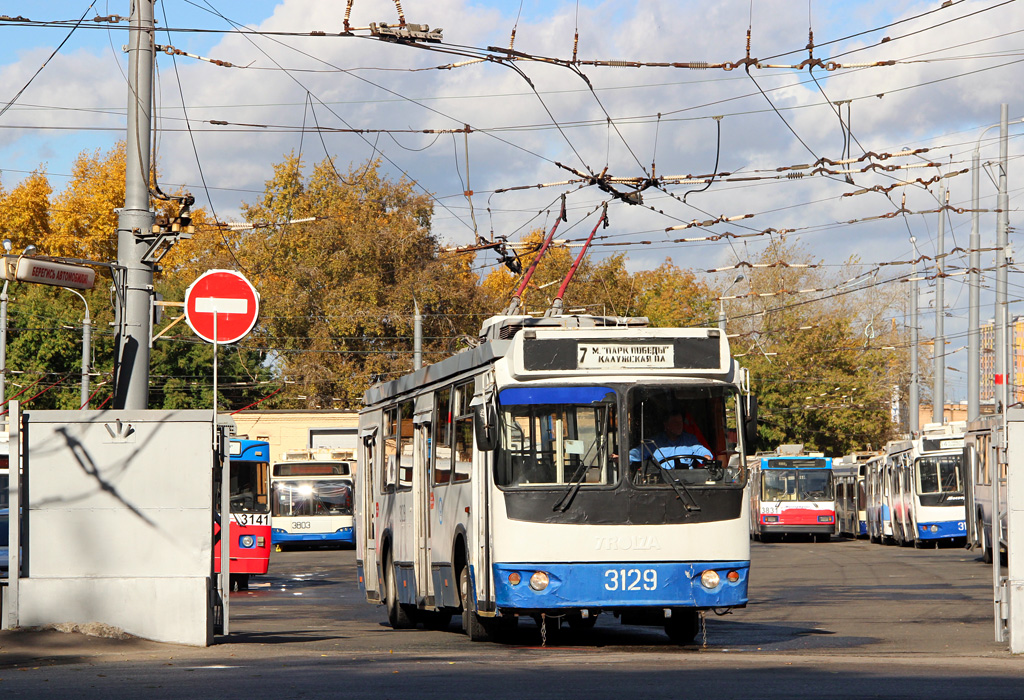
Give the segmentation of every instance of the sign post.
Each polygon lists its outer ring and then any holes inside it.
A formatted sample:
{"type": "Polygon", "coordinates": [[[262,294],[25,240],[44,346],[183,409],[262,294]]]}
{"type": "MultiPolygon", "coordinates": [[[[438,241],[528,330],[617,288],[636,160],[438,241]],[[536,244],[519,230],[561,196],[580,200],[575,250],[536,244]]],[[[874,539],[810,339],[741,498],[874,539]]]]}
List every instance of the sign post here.
{"type": "MultiPolygon", "coordinates": [[[[218,440],[219,432],[217,417],[218,370],[218,345],[234,343],[246,336],[254,326],[259,313],[259,294],[252,285],[241,273],[228,270],[211,270],[201,275],[187,289],[185,295],[185,320],[199,337],[213,344],[213,434],[223,448],[224,439],[218,440]]],[[[222,607],[222,633],[228,634],[229,624],[231,516],[230,511],[230,450],[221,450],[226,454],[222,464],[221,491],[220,587],[222,607]]]]}

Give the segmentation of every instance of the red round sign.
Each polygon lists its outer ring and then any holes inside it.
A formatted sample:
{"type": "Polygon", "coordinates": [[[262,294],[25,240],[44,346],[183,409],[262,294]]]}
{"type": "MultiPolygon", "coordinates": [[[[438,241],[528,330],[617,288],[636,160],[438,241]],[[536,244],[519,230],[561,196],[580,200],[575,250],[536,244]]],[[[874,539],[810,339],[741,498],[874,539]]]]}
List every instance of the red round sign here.
{"type": "Polygon", "coordinates": [[[240,273],[228,270],[211,270],[200,276],[187,289],[185,295],[185,305],[186,321],[196,334],[208,342],[215,342],[220,344],[236,342],[247,335],[255,324],[259,309],[259,295],[249,281],[240,273]]]}

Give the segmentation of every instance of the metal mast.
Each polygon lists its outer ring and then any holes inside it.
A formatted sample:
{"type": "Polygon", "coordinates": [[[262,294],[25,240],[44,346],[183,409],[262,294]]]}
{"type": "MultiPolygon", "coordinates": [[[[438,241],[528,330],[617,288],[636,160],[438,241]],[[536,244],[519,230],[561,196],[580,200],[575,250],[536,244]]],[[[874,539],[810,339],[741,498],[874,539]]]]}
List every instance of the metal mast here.
{"type": "Polygon", "coordinates": [[[114,409],[148,409],[148,395],[150,348],[149,342],[153,287],[153,264],[144,261],[151,244],[155,216],[150,209],[149,177],[150,173],[152,83],[154,59],[154,0],[132,0],[129,36],[129,64],[128,123],[126,150],[125,206],[118,215],[118,304],[114,409]]]}

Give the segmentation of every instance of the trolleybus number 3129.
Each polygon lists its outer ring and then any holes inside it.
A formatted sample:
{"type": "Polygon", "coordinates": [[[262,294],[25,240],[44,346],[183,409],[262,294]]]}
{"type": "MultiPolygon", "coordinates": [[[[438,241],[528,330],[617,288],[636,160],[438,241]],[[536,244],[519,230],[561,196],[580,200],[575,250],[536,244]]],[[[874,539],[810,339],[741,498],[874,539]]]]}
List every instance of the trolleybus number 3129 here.
{"type": "Polygon", "coordinates": [[[607,580],[604,587],[610,591],[637,591],[642,590],[651,591],[657,589],[657,571],[653,569],[626,569],[609,569],[605,571],[604,576],[607,580]]]}

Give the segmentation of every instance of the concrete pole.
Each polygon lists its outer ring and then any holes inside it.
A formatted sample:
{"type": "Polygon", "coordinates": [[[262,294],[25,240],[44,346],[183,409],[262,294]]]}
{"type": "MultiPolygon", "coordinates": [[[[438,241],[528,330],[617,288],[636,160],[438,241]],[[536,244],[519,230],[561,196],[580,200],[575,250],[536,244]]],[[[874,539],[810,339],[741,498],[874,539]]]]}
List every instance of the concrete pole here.
{"type": "Polygon", "coordinates": [[[980,240],[980,216],[979,212],[980,186],[980,138],[972,157],[972,224],[969,242],[969,317],[968,324],[967,421],[974,421],[980,419],[980,240]]]}
{"type": "Polygon", "coordinates": [[[150,351],[149,335],[153,288],[153,264],[143,262],[143,257],[148,248],[155,216],[150,209],[149,191],[151,128],[152,83],[154,59],[154,0],[133,0],[131,9],[129,47],[128,126],[126,144],[126,181],[125,204],[118,217],[118,252],[120,300],[117,325],[114,409],[147,409],[150,351]]]}
{"type": "Polygon", "coordinates": [[[422,366],[422,317],[417,303],[414,298],[414,370],[419,370],[422,366]]]}
{"type": "Polygon", "coordinates": [[[940,189],[939,201],[940,205],[937,242],[936,271],[935,324],[935,337],[933,347],[934,376],[933,381],[933,408],[932,421],[936,423],[945,423],[944,416],[944,382],[945,360],[944,317],[944,263],[945,211],[942,207],[947,196],[944,183],[940,189]]]}
{"type": "MultiPolygon", "coordinates": [[[[8,320],[8,289],[9,281],[5,280],[0,295],[0,411],[6,411],[6,363],[8,320]]],[[[8,410],[0,420],[0,429],[6,429],[8,410]]]]}
{"type": "Polygon", "coordinates": [[[1007,157],[1008,105],[1004,103],[1001,107],[1000,128],[1000,154],[998,178],[997,225],[995,317],[996,321],[994,350],[996,367],[995,372],[1001,383],[996,385],[998,401],[1004,413],[1010,401],[1007,347],[1007,318],[1008,314],[1007,293],[1008,272],[1007,268],[1006,251],[1008,243],[1008,202],[1006,169],[1007,157]]]}
{"type": "Polygon", "coordinates": [[[908,429],[913,436],[919,433],[920,398],[919,393],[918,342],[918,299],[917,260],[918,254],[915,237],[911,237],[910,241],[913,247],[913,260],[911,281],[910,318],[911,327],[910,356],[910,373],[908,429]]]}

